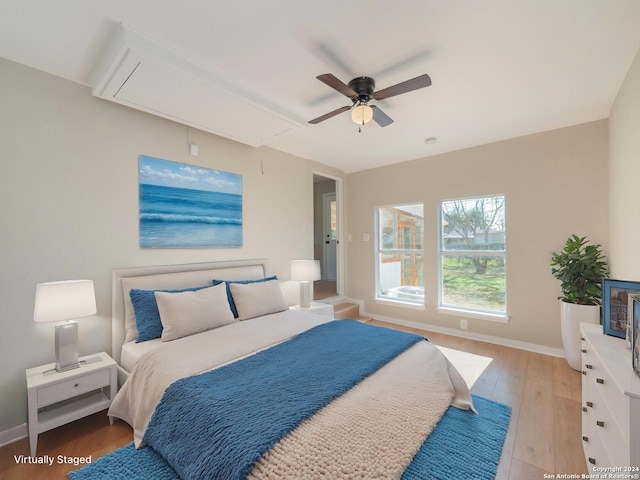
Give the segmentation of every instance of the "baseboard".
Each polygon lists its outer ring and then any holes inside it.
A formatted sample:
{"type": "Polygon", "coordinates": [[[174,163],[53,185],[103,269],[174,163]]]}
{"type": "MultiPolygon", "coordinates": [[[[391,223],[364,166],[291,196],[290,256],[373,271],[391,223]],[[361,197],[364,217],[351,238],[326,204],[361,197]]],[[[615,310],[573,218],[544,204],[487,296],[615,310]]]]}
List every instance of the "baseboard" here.
{"type": "Polygon", "coordinates": [[[19,440],[28,436],[28,432],[27,423],[22,424],[4,431],[0,431],[0,447],[4,446],[19,440]]]}
{"type": "Polygon", "coordinates": [[[536,344],[476,333],[415,322],[392,317],[382,316],[377,314],[365,313],[362,315],[371,317],[378,320],[402,326],[463,338],[499,345],[552,356],[557,357],[566,358],[562,349],[536,344]]]}

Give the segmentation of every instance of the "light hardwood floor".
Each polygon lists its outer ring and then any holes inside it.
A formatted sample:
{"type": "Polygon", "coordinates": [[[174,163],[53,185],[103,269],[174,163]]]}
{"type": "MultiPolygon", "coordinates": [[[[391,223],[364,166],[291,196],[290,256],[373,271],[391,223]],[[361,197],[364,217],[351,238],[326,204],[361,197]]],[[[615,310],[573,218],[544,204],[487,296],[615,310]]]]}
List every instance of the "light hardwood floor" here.
{"type": "MultiPolygon", "coordinates": [[[[581,441],[581,375],[570,368],[563,359],[455,337],[394,326],[374,320],[369,323],[416,332],[426,336],[436,345],[491,358],[491,362],[473,386],[472,393],[510,405],[513,409],[511,421],[496,479],[503,480],[538,480],[544,478],[544,474],[578,474],[587,473],[581,441]]],[[[131,428],[120,420],[109,426],[105,411],[40,435],[38,442],[38,456],[48,455],[56,460],[58,455],[85,457],[90,455],[94,461],[106,453],[126,444],[132,440],[131,428]]],[[[14,455],[30,455],[28,438],[0,448],[0,476],[3,480],[46,479],[66,478],[66,473],[79,467],[55,463],[52,467],[16,463],[14,455]]]]}
{"type": "Polygon", "coordinates": [[[491,358],[491,362],[471,389],[472,393],[512,406],[512,417],[496,479],[507,480],[538,480],[544,478],[544,474],[587,474],[581,438],[581,374],[570,368],[564,359],[491,344],[408,328],[396,327],[373,319],[370,323],[408,330],[425,336],[436,345],[491,358]]]}

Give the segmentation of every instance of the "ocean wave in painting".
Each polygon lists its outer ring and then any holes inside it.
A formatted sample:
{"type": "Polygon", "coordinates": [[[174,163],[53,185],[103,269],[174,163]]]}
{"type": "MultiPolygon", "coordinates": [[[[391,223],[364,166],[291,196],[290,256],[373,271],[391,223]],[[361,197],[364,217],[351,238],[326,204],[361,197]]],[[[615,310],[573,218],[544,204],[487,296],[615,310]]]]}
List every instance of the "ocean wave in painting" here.
{"type": "Polygon", "coordinates": [[[146,184],[140,184],[140,213],[139,218],[141,247],[171,248],[194,247],[236,247],[242,245],[242,195],[146,184]]]}
{"type": "Polygon", "coordinates": [[[140,221],[172,222],[181,223],[195,223],[218,224],[223,224],[242,225],[242,219],[225,218],[189,215],[169,214],[152,213],[140,214],[140,221]]]}

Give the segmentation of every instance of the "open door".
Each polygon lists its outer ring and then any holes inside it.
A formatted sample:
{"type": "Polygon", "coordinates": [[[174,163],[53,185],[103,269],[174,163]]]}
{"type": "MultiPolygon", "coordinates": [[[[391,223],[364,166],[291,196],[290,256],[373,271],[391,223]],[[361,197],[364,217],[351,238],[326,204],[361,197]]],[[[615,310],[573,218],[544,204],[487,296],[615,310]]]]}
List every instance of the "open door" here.
{"type": "Polygon", "coordinates": [[[323,194],[323,263],[322,280],[337,282],[337,209],[336,192],[323,194]]]}
{"type": "Polygon", "coordinates": [[[340,270],[340,252],[339,243],[340,215],[338,187],[338,179],[326,177],[320,174],[313,174],[314,214],[314,259],[319,260],[321,267],[321,280],[314,282],[314,299],[318,300],[337,296],[339,292],[340,270]]]}

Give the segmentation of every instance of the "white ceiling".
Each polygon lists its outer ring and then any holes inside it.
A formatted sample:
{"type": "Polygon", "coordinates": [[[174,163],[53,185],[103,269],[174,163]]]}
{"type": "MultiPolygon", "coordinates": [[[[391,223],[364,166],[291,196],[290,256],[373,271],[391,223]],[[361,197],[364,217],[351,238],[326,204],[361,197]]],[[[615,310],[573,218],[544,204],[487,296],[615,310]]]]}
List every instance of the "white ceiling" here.
{"type": "Polygon", "coordinates": [[[175,1],[143,0],[0,0],[0,56],[88,86],[93,64],[120,21],[229,77],[295,114],[309,120],[351,102],[314,78],[321,73],[332,73],[345,83],[357,76],[373,76],[378,90],[427,72],[434,81],[430,87],[375,103],[396,121],[383,129],[373,122],[364,126],[361,134],[347,112],[317,125],[306,125],[265,142],[268,146],[351,172],[605,118],[640,45],[640,0],[283,0],[191,0],[175,1]],[[425,144],[426,137],[437,137],[436,144],[425,144]]]}

